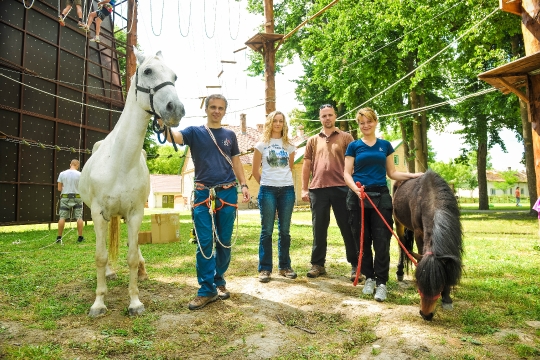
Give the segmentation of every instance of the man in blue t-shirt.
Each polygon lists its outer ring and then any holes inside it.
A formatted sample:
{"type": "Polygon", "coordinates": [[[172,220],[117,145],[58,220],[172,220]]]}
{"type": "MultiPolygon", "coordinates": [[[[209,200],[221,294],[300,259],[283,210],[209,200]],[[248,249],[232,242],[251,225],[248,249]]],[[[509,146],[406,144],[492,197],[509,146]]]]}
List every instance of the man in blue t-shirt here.
{"type": "MultiPolygon", "coordinates": [[[[193,209],[193,217],[198,245],[196,255],[196,263],[197,277],[200,288],[196,297],[189,304],[189,310],[197,310],[218,299],[228,299],[230,295],[226,288],[226,283],[224,275],[229,265],[231,257],[231,241],[237,206],[237,178],[240,184],[243,196],[243,202],[247,202],[250,197],[243,168],[239,157],[240,153],[236,136],[233,131],[221,127],[221,122],[226,112],[227,104],[226,98],[218,93],[207,97],[205,101],[205,111],[207,115],[207,124],[202,126],[192,126],[180,131],[172,131],[172,135],[176,143],[190,146],[195,169],[195,183],[193,209]],[[215,201],[215,210],[211,215],[209,210],[212,206],[215,201]],[[215,238],[215,253],[212,252],[215,238]]],[[[171,141],[169,133],[166,140],[171,141]]]]}

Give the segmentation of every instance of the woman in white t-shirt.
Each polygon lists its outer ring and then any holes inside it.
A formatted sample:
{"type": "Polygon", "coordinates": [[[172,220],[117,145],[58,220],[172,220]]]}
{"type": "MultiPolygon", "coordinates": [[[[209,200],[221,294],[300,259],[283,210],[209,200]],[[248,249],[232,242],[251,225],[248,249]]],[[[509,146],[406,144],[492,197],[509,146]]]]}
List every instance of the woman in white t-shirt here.
{"type": "Polygon", "coordinates": [[[290,143],[288,136],[288,128],[284,114],[278,111],[274,111],[268,115],[260,142],[255,145],[253,160],[253,176],[260,185],[258,201],[261,217],[261,231],[259,249],[259,281],[265,283],[270,281],[272,269],[272,236],[276,211],[278,216],[278,261],[279,275],[292,279],[298,277],[291,266],[289,251],[291,241],[290,232],[290,224],[295,201],[295,197],[292,173],[292,168],[294,164],[294,154],[296,147],[290,143]]]}

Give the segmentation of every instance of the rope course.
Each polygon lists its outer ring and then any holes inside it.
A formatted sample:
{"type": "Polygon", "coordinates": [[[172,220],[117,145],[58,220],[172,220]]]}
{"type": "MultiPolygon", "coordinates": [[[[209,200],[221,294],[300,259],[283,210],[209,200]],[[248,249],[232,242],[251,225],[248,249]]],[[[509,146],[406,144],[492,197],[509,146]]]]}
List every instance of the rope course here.
{"type": "Polygon", "coordinates": [[[22,0],[23,6],[27,9],[31,9],[33,5],[35,0],[32,0],[30,5],[28,7],[26,4],[26,0],[22,0]]]}
{"type": "Polygon", "coordinates": [[[238,5],[238,26],[236,34],[236,37],[233,37],[231,33],[231,15],[230,8],[231,8],[230,4],[230,0],[228,0],[228,12],[229,16],[228,20],[229,24],[229,34],[231,39],[233,40],[237,40],[239,34],[240,26],[240,2],[238,5]]]}
{"type": "Polygon", "coordinates": [[[180,7],[180,1],[178,1],[178,23],[180,35],[183,37],[187,37],[189,35],[191,23],[192,5],[192,0],[190,0],[189,6],[189,10],[188,27],[186,35],[183,34],[181,26],[180,7]]]}

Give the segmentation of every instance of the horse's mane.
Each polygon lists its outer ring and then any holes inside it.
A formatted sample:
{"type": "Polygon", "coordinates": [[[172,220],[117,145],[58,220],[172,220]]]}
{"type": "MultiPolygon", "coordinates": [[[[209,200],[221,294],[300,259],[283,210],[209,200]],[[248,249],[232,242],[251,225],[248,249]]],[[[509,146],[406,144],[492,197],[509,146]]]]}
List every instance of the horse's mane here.
{"type": "Polygon", "coordinates": [[[423,259],[418,265],[416,272],[417,281],[425,286],[423,290],[427,296],[432,296],[440,292],[442,283],[451,286],[457,285],[462,273],[463,235],[458,204],[453,192],[444,179],[434,172],[430,170],[423,175],[421,190],[422,194],[429,194],[425,199],[431,203],[422,204],[422,206],[433,206],[433,227],[430,248],[431,254],[425,254],[423,259]]]}

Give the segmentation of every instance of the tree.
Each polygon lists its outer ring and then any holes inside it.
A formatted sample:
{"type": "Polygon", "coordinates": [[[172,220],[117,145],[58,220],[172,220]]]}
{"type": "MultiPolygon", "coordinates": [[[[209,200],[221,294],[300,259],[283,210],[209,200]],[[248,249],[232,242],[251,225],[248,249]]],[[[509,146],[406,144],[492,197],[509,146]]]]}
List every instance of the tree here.
{"type": "Polygon", "coordinates": [[[499,175],[503,178],[503,182],[495,182],[494,187],[497,189],[503,190],[504,192],[508,189],[510,189],[510,194],[516,183],[518,183],[519,179],[517,172],[512,170],[509,170],[505,171],[499,172],[499,175]]]}
{"type": "Polygon", "coordinates": [[[186,156],[187,146],[180,146],[178,152],[175,152],[173,146],[169,145],[162,146],[157,146],[157,153],[155,157],[147,160],[148,167],[151,174],[162,174],[179,175],[185,161],[186,156]]]}

